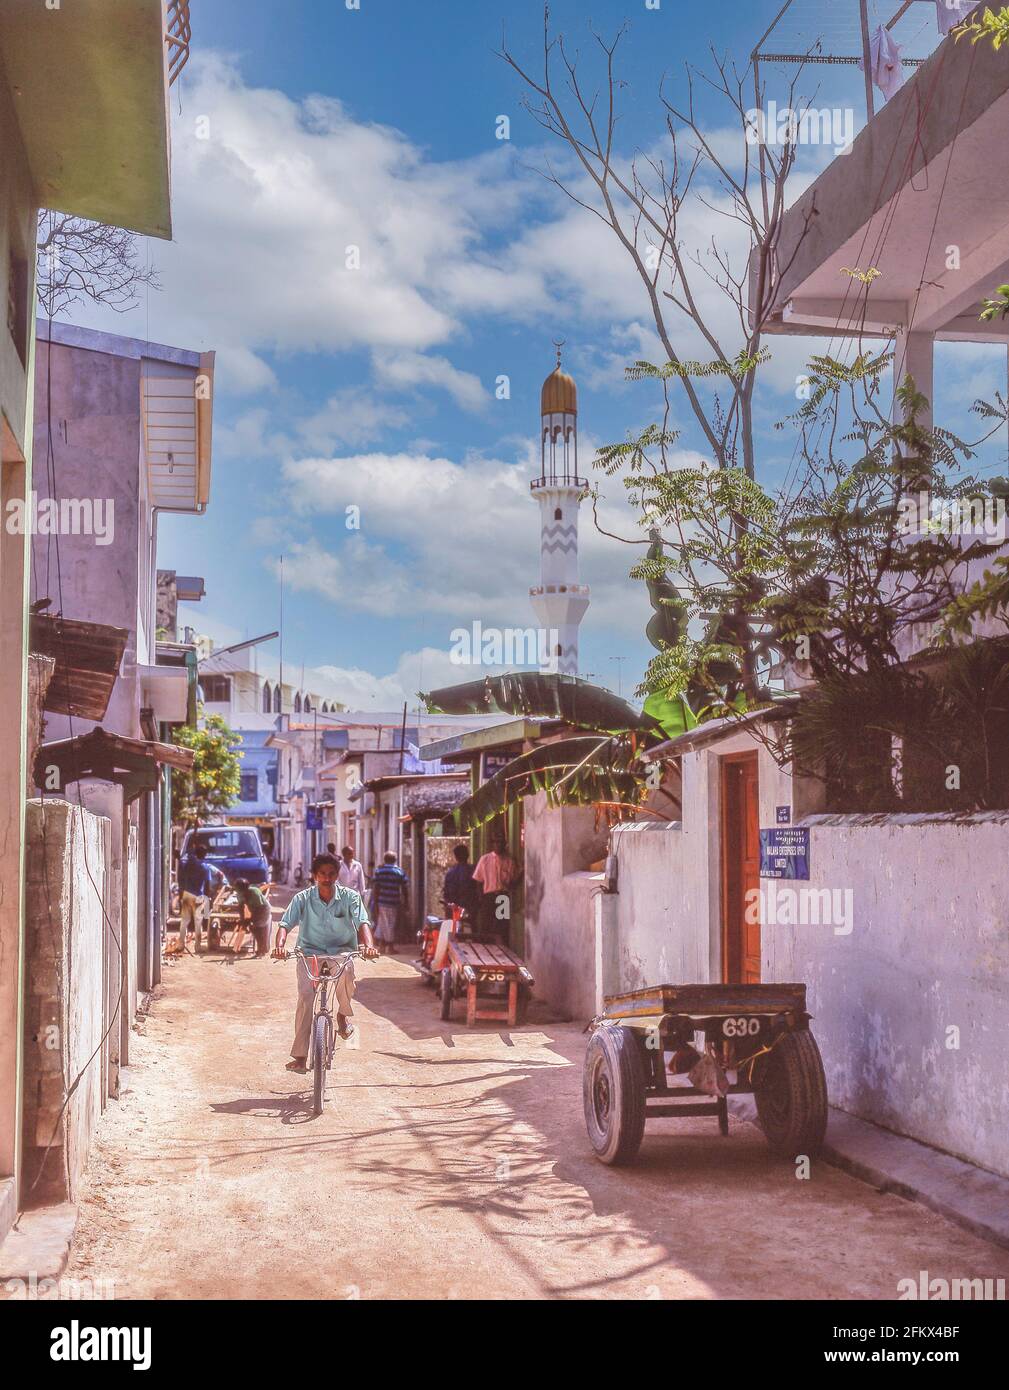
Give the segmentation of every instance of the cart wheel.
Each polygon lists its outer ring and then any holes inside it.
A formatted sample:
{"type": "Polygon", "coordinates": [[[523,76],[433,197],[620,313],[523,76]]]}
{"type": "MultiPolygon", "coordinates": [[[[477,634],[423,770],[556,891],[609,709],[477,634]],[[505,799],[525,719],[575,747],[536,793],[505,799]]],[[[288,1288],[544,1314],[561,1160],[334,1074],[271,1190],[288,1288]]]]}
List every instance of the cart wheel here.
{"type": "Polygon", "coordinates": [[[441,1006],[441,1019],[448,1022],[451,1016],[452,994],[452,982],[451,969],[447,967],[441,971],[439,986],[441,1006]]]}
{"type": "Polygon", "coordinates": [[[208,951],[215,951],[220,949],[220,936],[221,932],[219,920],[213,917],[208,928],[207,939],[207,947],[208,951]]]}
{"type": "Polygon", "coordinates": [[[583,1103],[587,1132],[596,1156],[607,1165],[629,1164],[636,1156],[643,1136],[645,1121],[645,1076],[639,1043],[633,1033],[621,1026],[602,1025],[593,1032],[586,1054],[583,1076],[583,1103]]]}
{"type": "Polygon", "coordinates": [[[790,1157],[801,1154],[813,1156],[821,1149],[827,1122],[827,1090],[821,1055],[811,1032],[804,1030],[785,1035],[761,1061],[755,1075],[754,1094],[758,1116],[769,1145],[774,1152],[790,1157]]]}

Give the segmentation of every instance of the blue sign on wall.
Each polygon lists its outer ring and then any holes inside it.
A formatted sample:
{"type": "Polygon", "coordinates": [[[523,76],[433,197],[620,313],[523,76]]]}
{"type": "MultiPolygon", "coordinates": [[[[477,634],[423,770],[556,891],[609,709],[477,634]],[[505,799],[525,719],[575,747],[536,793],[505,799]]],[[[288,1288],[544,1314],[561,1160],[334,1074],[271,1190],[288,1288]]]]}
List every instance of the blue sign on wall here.
{"type": "Polygon", "coordinates": [[[791,807],[787,805],[780,805],[776,807],[776,823],[779,825],[788,825],[791,821],[791,807]]]}
{"type": "Polygon", "coordinates": [[[322,811],[316,807],[309,807],[306,812],[306,829],[310,831],[317,831],[323,829],[323,818],[322,811]]]}
{"type": "Polygon", "coordinates": [[[810,876],[810,832],[808,827],[774,828],[760,829],[760,877],[774,879],[808,880],[810,876]]]}

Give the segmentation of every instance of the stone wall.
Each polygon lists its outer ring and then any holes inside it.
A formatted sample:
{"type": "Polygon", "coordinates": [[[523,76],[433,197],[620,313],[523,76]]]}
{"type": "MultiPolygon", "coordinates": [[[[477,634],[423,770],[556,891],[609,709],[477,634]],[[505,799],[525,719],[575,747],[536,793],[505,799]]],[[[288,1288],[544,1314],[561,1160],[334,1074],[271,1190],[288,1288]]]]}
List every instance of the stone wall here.
{"type": "Polygon", "coordinates": [[[102,904],[109,847],[110,823],[66,801],[29,801],[26,810],[26,922],[24,1110],[25,1196],[32,1191],[31,1201],[75,1199],[105,1098],[101,1045],[106,1008],[105,991],[106,928],[102,904]],[[77,1076],[81,1078],[64,1110],[62,1102],[77,1076]]]}

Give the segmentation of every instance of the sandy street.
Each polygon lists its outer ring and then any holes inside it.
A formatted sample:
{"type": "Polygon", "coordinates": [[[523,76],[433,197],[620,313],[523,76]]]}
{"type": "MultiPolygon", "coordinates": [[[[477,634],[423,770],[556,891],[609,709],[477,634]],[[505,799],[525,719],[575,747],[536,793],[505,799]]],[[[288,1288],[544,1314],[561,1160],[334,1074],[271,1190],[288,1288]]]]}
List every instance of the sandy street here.
{"type": "Polygon", "coordinates": [[[295,996],[294,963],[189,956],[165,970],[165,983],[138,1028],[127,1094],[107,1112],[95,1150],[67,1276],[112,1281],[119,1297],[548,1298],[892,1298],[903,1276],[1009,1276],[1009,1256],[919,1207],[818,1164],[810,1181],[797,1181],[790,1164],[771,1157],[756,1129],[733,1119],[729,1139],[720,1139],[714,1119],[649,1127],[637,1167],[609,1170],[591,1157],[581,1115],[582,1034],[577,1026],[536,1021],[511,1033],[439,1022],[435,998],[402,957],[361,965],[357,1001],[358,1047],[339,1044],[325,1114],[312,1117],[304,1078],[285,1073],[295,996]]]}

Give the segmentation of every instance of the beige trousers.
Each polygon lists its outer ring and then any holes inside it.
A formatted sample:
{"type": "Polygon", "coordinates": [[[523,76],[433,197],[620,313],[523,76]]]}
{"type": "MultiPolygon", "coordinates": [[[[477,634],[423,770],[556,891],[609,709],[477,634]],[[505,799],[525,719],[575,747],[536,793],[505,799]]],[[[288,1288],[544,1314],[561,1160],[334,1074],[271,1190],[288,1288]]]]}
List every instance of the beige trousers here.
{"type": "MultiPolygon", "coordinates": [[[[314,1005],[315,986],[305,959],[299,955],[296,959],[298,995],[295,1022],[295,1035],[291,1051],[292,1057],[303,1058],[308,1056],[314,1005]]],[[[329,994],[330,1004],[334,1011],[347,1017],[353,1017],[352,999],[355,991],[355,962],[350,960],[336,984],[335,992],[331,985],[329,994]]]]}
{"type": "Polygon", "coordinates": [[[185,890],[181,895],[180,918],[180,931],[179,940],[180,948],[184,946],[188,929],[192,927],[198,945],[205,912],[208,901],[205,897],[197,896],[185,890]]]}

